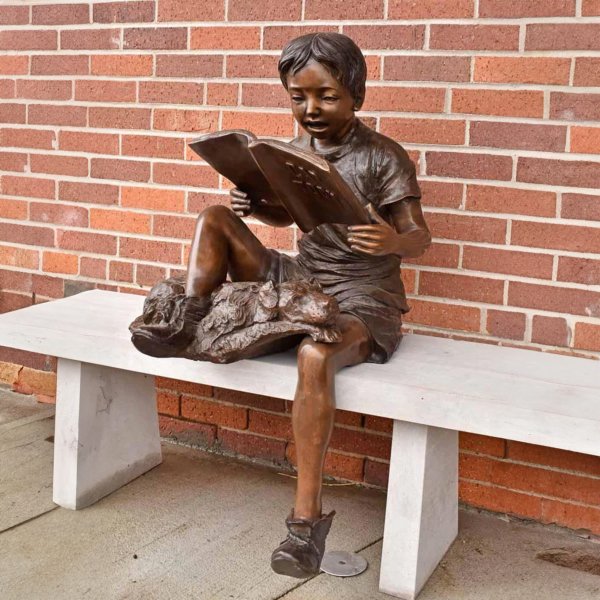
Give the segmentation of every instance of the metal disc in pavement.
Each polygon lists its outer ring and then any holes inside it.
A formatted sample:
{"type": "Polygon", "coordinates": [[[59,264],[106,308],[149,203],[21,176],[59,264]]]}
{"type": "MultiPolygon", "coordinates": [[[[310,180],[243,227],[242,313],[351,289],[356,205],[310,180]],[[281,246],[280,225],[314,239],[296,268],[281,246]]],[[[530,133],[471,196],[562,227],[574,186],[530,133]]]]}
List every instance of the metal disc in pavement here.
{"type": "Polygon", "coordinates": [[[367,569],[368,563],[364,557],[358,554],[344,551],[330,551],[325,553],[321,565],[321,571],[334,576],[343,577],[349,577],[359,575],[367,569]]]}

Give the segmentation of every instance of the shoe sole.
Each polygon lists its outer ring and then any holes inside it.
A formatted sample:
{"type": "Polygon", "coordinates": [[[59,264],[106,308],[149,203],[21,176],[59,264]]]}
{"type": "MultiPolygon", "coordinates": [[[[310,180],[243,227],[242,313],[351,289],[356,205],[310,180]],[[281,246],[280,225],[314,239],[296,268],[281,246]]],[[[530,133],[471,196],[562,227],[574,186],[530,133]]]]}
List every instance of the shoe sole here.
{"type": "Polygon", "coordinates": [[[299,579],[305,579],[311,577],[319,573],[310,573],[301,568],[298,563],[289,560],[284,558],[274,559],[271,562],[271,569],[278,574],[299,579]]]}

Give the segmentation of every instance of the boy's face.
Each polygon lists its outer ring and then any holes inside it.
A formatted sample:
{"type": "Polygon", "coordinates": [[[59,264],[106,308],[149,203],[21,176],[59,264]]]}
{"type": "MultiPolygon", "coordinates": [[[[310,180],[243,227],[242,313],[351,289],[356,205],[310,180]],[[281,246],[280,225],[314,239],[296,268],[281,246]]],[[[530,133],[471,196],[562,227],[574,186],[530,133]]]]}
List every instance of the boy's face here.
{"type": "Polygon", "coordinates": [[[294,75],[290,74],[287,79],[288,89],[291,99],[293,115],[298,122],[311,136],[320,140],[335,142],[341,139],[349,130],[354,120],[354,109],[355,101],[348,90],[320,63],[312,61],[294,75]]]}

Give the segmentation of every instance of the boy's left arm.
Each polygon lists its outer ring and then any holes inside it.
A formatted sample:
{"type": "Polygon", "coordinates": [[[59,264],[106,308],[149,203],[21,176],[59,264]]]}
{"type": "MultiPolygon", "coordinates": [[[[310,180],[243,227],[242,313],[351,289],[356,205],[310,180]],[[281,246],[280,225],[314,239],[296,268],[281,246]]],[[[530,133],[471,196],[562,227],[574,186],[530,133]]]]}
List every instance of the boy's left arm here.
{"type": "Polygon", "coordinates": [[[380,216],[372,205],[368,207],[370,215],[375,224],[370,225],[360,225],[348,227],[348,242],[354,251],[372,255],[396,254],[400,256],[414,258],[422,255],[431,243],[431,236],[423,216],[420,201],[416,198],[409,198],[393,203],[389,208],[393,227],[380,216]]]}

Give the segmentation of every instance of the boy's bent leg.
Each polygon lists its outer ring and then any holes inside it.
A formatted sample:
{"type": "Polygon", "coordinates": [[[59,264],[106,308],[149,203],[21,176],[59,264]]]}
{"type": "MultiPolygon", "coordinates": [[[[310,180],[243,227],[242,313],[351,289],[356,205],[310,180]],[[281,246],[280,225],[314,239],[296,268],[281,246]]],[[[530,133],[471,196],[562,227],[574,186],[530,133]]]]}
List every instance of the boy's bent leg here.
{"type": "Polygon", "coordinates": [[[272,255],[261,243],[242,220],[230,209],[220,204],[206,209],[199,215],[192,244],[187,273],[186,292],[187,296],[205,297],[225,281],[228,271],[234,281],[265,281],[271,265],[272,255]]]}

